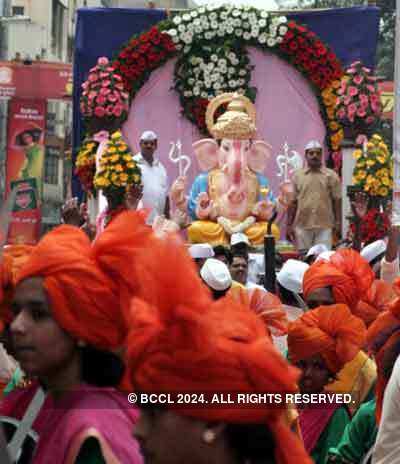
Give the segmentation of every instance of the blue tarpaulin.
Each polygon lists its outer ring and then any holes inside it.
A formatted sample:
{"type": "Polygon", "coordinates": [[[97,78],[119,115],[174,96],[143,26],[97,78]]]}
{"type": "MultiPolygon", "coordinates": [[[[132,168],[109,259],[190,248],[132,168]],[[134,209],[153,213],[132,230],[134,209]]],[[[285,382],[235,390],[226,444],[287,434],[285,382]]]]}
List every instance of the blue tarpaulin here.
{"type": "MultiPolygon", "coordinates": [[[[81,85],[87,77],[89,69],[95,65],[98,57],[105,56],[111,58],[131,36],[146,30],[166,17],[164,10],[140,9],[97,8],[95,9],[79,9],[76,29],[74,67],[74,115],[73,128],[74,154],[81,140],[82,132],[82,121],[79,114],[79,101],[81,89],[81,85]]],[[[374,67],[379,27],[379,9],[375,7],[354,7],[337,9],[308,11],[289,14],[290,18],[306,25],[331,47],[345,66],[356,60],[361,60],[369,67],[374,67]]],[[[79,181],[74,175],[72,188],[74,195],[81,196],[81,190],[79,181]]]]}

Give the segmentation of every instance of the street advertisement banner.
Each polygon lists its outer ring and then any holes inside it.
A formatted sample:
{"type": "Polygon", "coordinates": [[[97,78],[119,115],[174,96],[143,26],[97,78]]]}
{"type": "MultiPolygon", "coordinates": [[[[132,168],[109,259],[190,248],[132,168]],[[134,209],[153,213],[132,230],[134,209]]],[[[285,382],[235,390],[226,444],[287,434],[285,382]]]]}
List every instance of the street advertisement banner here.
{"type": "Polygon", "coordinates": [[[44,142],[45,138],[46,116],[46,100],[38,100],[20,99],[16,98],[11,100],[9,104],[8,127],[6,168],[6,193],[9,194],[11,182],[18,180],[24,180],[32,178],[36,179],[36,183],[38,191],[38,199],[41,197],[45,149],[44,142]]]}
{"type": "Polygon", "coordinates": [[[15,198],[12,206],[12,210],[8,233],[7,244],[26,244],[33,245],[37,243],[40,237],[41,223],[41,215],[40,206],[37,193],[37,182],[35,178],[27,178],[29,179],[11,181],[11,189],[15,194],[15,198]]]}

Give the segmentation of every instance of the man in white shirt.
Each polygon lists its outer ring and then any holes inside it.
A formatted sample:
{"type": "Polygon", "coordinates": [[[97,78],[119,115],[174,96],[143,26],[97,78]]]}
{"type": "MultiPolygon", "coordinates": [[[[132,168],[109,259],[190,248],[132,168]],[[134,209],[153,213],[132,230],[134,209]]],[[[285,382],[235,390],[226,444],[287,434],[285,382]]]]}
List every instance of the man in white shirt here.
{"type": "Polygon", "coordinates": [[[163,215],[169,219],[168,179],[166,171],[159,159],[154,156],[157,148],[157,135],[152,131],[145,131],[142,135],[140,141],[140,153],[136,154],[134,158],[141,170],[142,175],[143,193],[141,206],[151,211],[148,222],[152,222],[156,216],[163,215]]]}

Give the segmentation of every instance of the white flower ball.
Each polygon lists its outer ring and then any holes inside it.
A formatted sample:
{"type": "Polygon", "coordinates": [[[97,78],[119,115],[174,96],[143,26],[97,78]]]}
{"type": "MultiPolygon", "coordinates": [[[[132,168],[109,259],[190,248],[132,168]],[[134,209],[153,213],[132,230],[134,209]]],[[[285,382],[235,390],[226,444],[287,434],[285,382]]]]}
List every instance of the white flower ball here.
{"type": "Polygon", "coordinates": [[[233,34],[234,30],[235,29],[231,26],[229,26],[226,31],[228,34],[233,34]]]}
{"type": "Polygon", "coordinates": [[[201,26],[195,26],[195,29],[194,30],[196,34],[202,34],[203,30],[201,26]]]}
{"type": "Polygon", "coordinates": [[[258,21],[258,24],[260,28],[266,27],[267,23],[265,19],[262,19],[258,21]]]}
{"type": "Polygon", "coordinates": [[[267,42],[267,45],[270,47],[275,47],[276,43],[276,40],[272,38],[269,38],[267,42]]]}
{"type": "Polygon", "coordinates": [[[213,70],[215,66],[213,62],[209,62],[207,66],[210,71],[211,71],[213,70]]]}
{"type": "Polygon", "coordinates": [[[189,78],[188,81],[189,86],[190,85],[194,85],[195,81],[195,79],[193,78],[189,78]]]}
{"type": "Polygon", "coordinates": [[[243,36],[244,40],[249,40],[251,38],[251,34],[248,32],[244,32],[243,36]]]}
{"type": "Polygon", "coordinates": [[[221,20],[226,20],[228,16],[227,17],[227,13],[223,11],[224,12],[221,12],[220,16],[221,20]]]}
{"type": "Polygon", "coordinates": [[[212,60],[210,61],[217,62],[218,60],[218,56],[216,54],[212,54],[210,58],[212,60]]]}
{"type": "Polygon", "coordinates": [[[198,26],[201,25],[201,22],[199,18],[195,18],[197,19],[194,19],[193,24],[194,26],[198,26]]]}
{"type": "Polygon", "coordinates": [[[260,14],[261,18],[265,18],[264,19],[268,18],[268,16],[269,16],[267,11],[263,10],[260,12],[260,14]]]}
{"type": "Polygon", "coordinates": [[[280,26],[279,29],[279,33],[281,36],[285,36],[288,30],[289,29],[285,26],[280,26]]]}
{"type": "Polygon", "coordinates": [[[227,64],[227,60],[223,58],[222,58],[218,60],[218,66],[223,67],[225,67],[227,64]]]}
{"type": "Polygon", "coordinates": [[[233,67],[229,67],[228,69],[228,73],[231,74],[235,74],[236,72],[235,68],[233,67]]]}
{"type": "Polygon", "coordinates": [[[239,60],[237,59],[233,60],[230,62],[235,66],[239,64],[239,60]]]}
{"type": "Polygon", "coordinates": [[[192,18],[196,18],[198,16],[198,12],[196,10],[192,10],[190,14],[192,18]]]}
{"type": "Polygon", "coordinates": [[[245,29],[249,29],[250,27],[250,23],[248,22],[243,22],[242,27],[245,29]]]}
{"type": "Polygon", "coordinates": [[[211,32],[207,32],[204,34],[205,38],[205,39],[210,40],[213,36],[211,32]]]}
{"type": "Polygon", "coordinates": [[[223,29],[219,29],[217,30],[217,34],[219,37],[223,37],[225,34],[225,30],[223,29]]]}
{"type": "Polygon", "coordinates": [[[237,29],[235,30],[235,34],[237,37],[241,37],[243,35],[243,31],[241,29],[237,29]]]}
{"type": "Polygon", "coordinates": [[[178,26],[178,30],[181,32],[185,32],[186,30],[186,29],[185,25],[181,24],[178,26]]]}
{"type": "Polygon", "coordinates": [[[178,36],[174,36],[173,38],[172,36],[172,41],[176,44],[178,44],[180,40],[178,36]]]}
{"type": "Polygon", "coordinates": [[[194,94],[190,91],[185,91],[184,94],[185,97],[187,98],[192,96],[194,94]]]}
{"type": "Polygon", "coordinates": [[[241,16],[242,20],[243,20],[248,18],[248,14],[249,13],[243,12],[241,16]]]}
{"type": "Polygon", "coordinates": [[[186,21],[191,21],[191,15],[189,14],[184,14],[182,17],[183,20],[186,21]]]}
{"type": "Polygon", "coordinates": [[[202,98],[208,98],[208,93],[206,92],[202,92],[201,95],[202,98]]]}
{"type": "Polygon", "coordinates": [[[217,82],[213,84],[213,88],[216,90],[219,90],[221,88],[221,84],[217,82]]]}
{"type": "Polygon", "coordinates": [[[197,96],[200,94],[200,90],[199,87],[195,86],[193,89],[193,93],[196,97],[197,96]]]}
{"type": "Polygon", "coordinates": [[[188,45],[186,45],[183,50],[184,54],[190,53],[189,52],[191,49],[192,48],[188,45]]]}
{"type": "Polygon", "coordinates": [[[281,43],[285,40],[284,39],[283,37],[277,37],[276,40],[276,42],[280,44],[281,43]]]}
{"type": "Polygon", "coordinates": [[[277,35],[277,27],[275,26],[271,26],[270,29],[270,35],[274,37],[277,35]]]}
{"type": "Polygon", "coordinates": [[[177,30],[175,29],[171,29],[166,32],[172,37],[175,37],[177,34],[177,30]]]}
{"type": "Polygon", "coordinates": [[[278,17],[278,20],[280,24],[284,24],[287,23],[287,17],[283,16],[279,16],[281,17],[278,17]]]}
{"type": "Polygon", "coordinates": [[[236,81],[232,80],[231,79],[228,83],[229,87],[232,88],[236,87],[237,86],[236,81]]]}
{"type": "Polygon", "coordinates": [[[267,35],[264,33],[263,33],[258,36],[258,42],[261,44],[265,44],[267,41],[267,35]]]}
{"type": "Polygon", "coordinates": [[[173,23],[177,25],[181,24],[182,20],[180,16],[175,16],[173,19],[173,23]]]}
{"type": "Polygon", "coordinates": [[[198,11],[200,14],[204,14],[206,10],[205,9],[204,7],[200,7],[198,10],[198,11]]]}
{"type": "Polygon", "coordinates": [[[238,80],[238,84],[242,86],[243,85],[244,85],[246,81],[244,81],[246,80],[242,78],[238,80]]]}
{"type": "Polygon", "coordinates": [[[209,17],[212,21],[217,19],[217,17],[218,17],[216,12],[212,12],[209,17]]]}
{"type": "Polygon", "coordinates": [[[239,17],[241,14],[240,10],[236,9],[232,11],[232,16],[235,17],[239,17]]]}
{"type": "Polygon", "coordinates": [[[251,36],[255,38],[257,38],[259,34],[259,29],[257,28],[253,28],[251,32],[251,36]]]}
{"type": "Polygon", "coordinates": [[[245,76],[247,74],[246,70],[242,69],[239,71],[239,75],[241,76],[245,76]]]}
{"type": "Polygon", "coordinates": [[[211,28],[214,29],[218,29],[218,23],[215,21],[214,20],[211,24],[211,28]]]}

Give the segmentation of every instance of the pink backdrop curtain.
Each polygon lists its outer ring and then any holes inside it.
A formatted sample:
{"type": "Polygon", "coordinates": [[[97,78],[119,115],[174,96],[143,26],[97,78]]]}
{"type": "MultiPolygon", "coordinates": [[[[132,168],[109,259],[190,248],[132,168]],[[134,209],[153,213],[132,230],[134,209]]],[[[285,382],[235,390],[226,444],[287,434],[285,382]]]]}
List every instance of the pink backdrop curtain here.
{"type": "MultiPolygon", "coordinates": [[[[319,112],[318,102],[305,78],[290,65],[273,55],[250,48],[249,53],[254,68],[251,84],[258,89],[256,104],[258,137],[272,144],[274,154],[268,162],[265,173],[270,180],[274,193],[277,194],[281,179],[277,177],[277,166],[275,158],[282,150],[283,144],[287,141],[291,149],[303,154],[305,145],[312,139],[323,141],[325,136],[325,127],[319,112]]],[[[171,60],[161,68],[153,72],[149,80],[137,95],[131,106],[129,117],[123,128],[123,133],[132,150],[137,152],[140,135],[144,130],[153,130],[158,134],[159,140],[158,156],[166,167],[170,184],[174,181],[178,174],[178,167],[168,159],[171,141],[182,140],[183,153],[191,157],[192,165],[188,173],[189,186],[199,171],[192,149],[192,143],[202,138],[197,129],[185,118],[180,115],[180,105],[178,96],[172,89],[175,60],[171,60]]]]}

